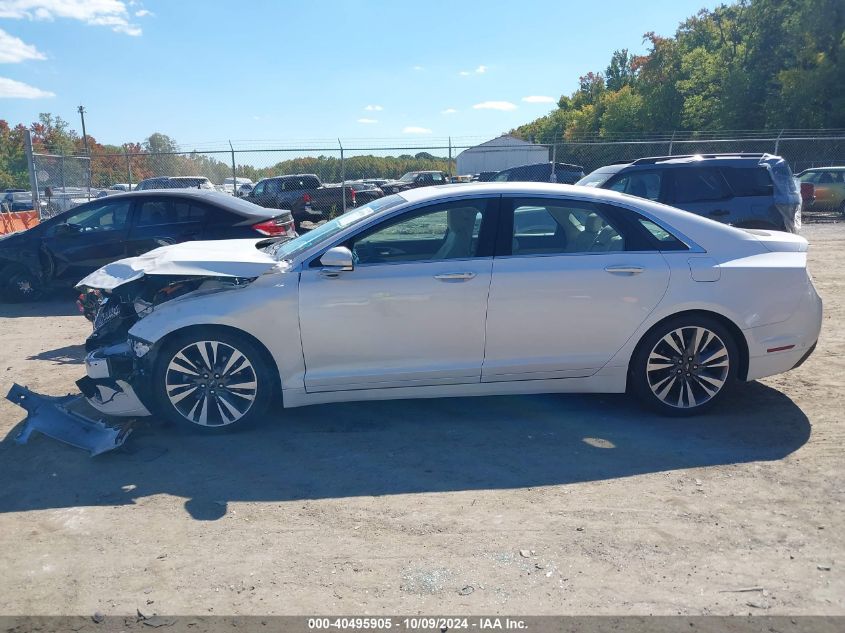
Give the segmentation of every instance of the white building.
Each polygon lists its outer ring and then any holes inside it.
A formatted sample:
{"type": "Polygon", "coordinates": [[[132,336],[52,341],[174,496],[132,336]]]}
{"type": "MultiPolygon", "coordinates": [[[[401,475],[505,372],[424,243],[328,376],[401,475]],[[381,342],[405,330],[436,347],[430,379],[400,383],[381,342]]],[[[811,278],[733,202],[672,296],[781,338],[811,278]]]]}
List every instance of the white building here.
{"type": "Polygon", "coordinates": [[[487,171],[497,171],[522,165],[546,162],[550,160],[548,147],[531,143],[509,135],[504,135],[463,151],[456,158],[458,175],[475,174],[487,171]]]}

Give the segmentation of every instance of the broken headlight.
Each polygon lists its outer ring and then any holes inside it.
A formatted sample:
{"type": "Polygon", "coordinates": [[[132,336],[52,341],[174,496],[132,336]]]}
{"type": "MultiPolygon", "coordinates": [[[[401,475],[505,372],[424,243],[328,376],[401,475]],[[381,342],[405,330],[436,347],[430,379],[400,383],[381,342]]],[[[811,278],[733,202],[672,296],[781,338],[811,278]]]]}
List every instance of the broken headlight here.
{"type": "Polygon", "coordinates": [[[141,358],[149,352],[153,345],[153,344],[143,339],[130,335],[127,340],[131,352],[136,358],[141,358]]]}

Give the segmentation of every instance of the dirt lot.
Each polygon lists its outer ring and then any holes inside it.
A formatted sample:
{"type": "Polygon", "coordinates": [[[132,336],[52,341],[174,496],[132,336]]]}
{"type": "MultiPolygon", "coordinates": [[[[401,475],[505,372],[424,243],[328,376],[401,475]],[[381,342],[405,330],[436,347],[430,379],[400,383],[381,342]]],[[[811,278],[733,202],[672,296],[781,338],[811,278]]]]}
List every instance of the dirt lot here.
{"type": "MultiPolygon", "coordinates": [[[[134,614],[136,609],[167,614],[423,613],[786,614],[845,614],[845,421],[845,224],[808,225],[812,271],[827,308],[819,349],[803,367],[789,374],[744,386],[711,415],[683,422],[648,415],[623,396],[542,396],[329,405],[283,412],[252,433],[201,439],[170,428],[150,428],[131,437],[126,451],[93,458],[41,436],[20,447],[12,442],[24,412],[4,400],[0,412],[0,612],[8,614],[134,614]]],[[[82,342],[89,327],[66,299],[25,307],[0,306],[2,393],[16,380],[42,393],[65,394],[81,374],[82,342]]]]}

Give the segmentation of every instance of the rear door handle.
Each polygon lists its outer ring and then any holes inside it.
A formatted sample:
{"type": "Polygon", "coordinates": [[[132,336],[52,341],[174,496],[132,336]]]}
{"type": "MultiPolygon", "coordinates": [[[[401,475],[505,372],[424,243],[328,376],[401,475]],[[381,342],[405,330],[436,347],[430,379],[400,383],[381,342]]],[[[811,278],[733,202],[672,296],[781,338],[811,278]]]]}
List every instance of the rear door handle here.
{"type": "Polygon", "coordinates": [[[433,276],[436,280],[447,282],[452,281],[466,281],[472,279],[477,275],[473,272],[452,272],[450,273],[444,273],[433,276]]]}
{"type": "Polygon", "coordinates": [[[615,266],[607,266],[605,269],[606,272],[613,274],[626,274],[630,275],[642,273],[645,269],[643,267],[635,266],[617,265],[615,266]]]}

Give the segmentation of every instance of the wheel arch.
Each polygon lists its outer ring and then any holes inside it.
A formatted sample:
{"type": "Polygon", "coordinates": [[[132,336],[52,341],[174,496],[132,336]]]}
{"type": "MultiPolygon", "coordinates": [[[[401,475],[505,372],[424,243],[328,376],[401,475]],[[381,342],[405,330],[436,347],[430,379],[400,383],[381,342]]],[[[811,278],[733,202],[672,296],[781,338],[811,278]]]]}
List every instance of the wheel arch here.
{"type": "Polygon", "coordinates": [[[733,320],[719,313],[703,309],[692,309],[674,313],[663,318],[652,325],[648,330],[643,333],[630,356],[627,369],[629,377],[634,362],[637,357],[646,338],[655,330],[667,322],[683,316],[705,316],[715,320],[722,325],[731,333],[740,355],[737,377],[741,380],[745,381],[748,373],[749,357],[748,343],[742,331],[733,320]]]}
{"type": "Polygon", "coordinates": [[[271,378],[276,396],[282,398],[281,377],[279,367],[273,356],[265,345],[255,336],[241,329],[232,326],[220,324],[200,324],[184,326],[170,331],[156,341],[149,355],[144,357],[151,370],[162,347],[175,337],[202,331],[206,336],[209,331],[223,331],[246,339],[257,348],[272,372],[271,378]]]}

